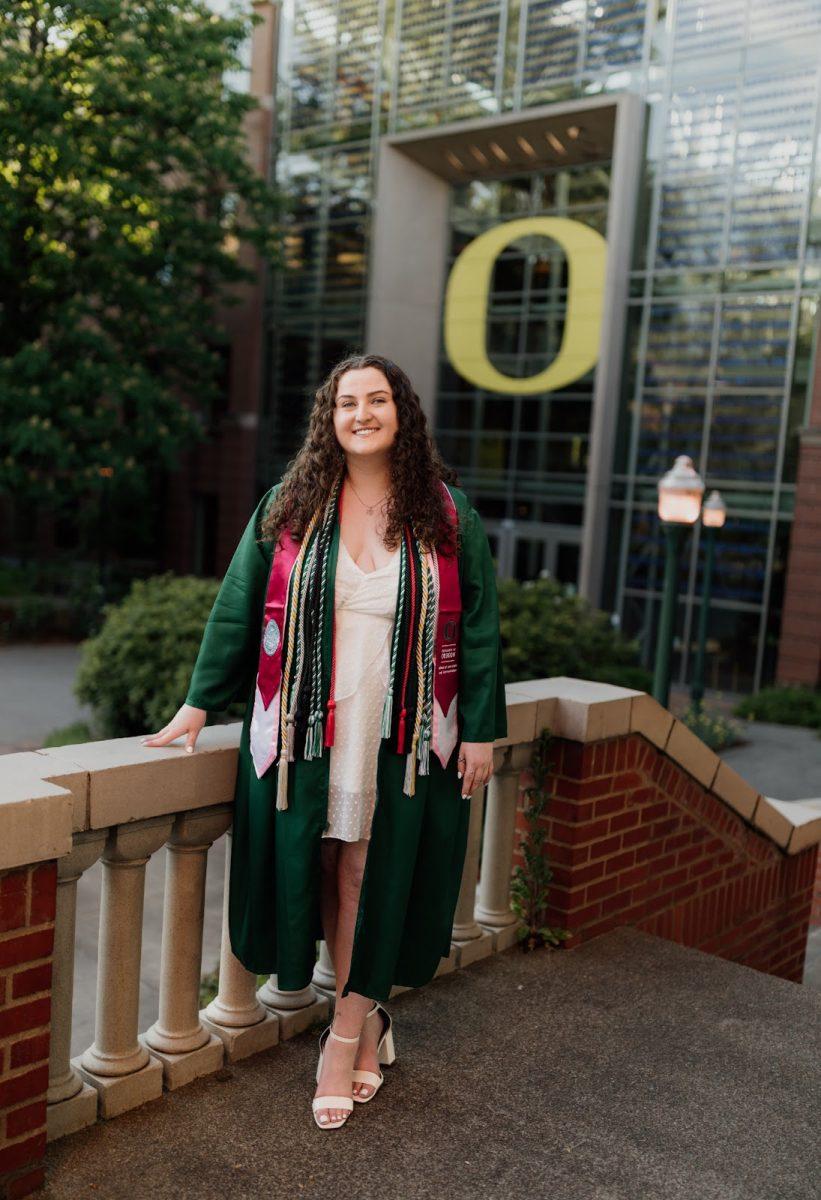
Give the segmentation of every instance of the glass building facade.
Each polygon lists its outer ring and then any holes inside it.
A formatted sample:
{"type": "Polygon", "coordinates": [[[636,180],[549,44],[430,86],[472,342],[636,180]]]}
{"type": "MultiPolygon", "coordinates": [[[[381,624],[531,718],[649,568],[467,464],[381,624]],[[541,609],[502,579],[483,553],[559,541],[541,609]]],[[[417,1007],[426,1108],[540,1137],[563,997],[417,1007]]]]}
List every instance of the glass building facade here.
{"type": "MultiPolygon", "coordinates": [[[[799,427],[807,418],[813,329],[821,285],[821,0],[683,0],[673,4],[594,0],[285,0],[280,28],[275,172],[288,209],[284,262],[271,276],[259,479],[277,478],[301,442],[312,393],[329,367],[344,354],[364,348],[380,140],[384,135],[515,113],[571,100],[633,92],[647,103],[646,137],[626,299],[626,336],[612,462],[603,584],[598,601],[652,660],[663,570],[663,541],[656,512],[656,483],[678,453],[690,454],[708,487],[720,488],[729,512],[718,541],[709,634],[707,685],[742,692],[773,680],[795,487],[799,427]]],[[[530,579],[546,569],[571,586],[578,577],[594,371],[557,392],[505,396],[475,387],[452,368],[441,343],[432,409],[436,440],[485,520],[502,573],[530,579]]],[[[495,178],[467,177],[451,186],[448,223],[450,263],[470,240],[498,223],[523,216],[567,216],[605,234],[612,163],[601,157],[571,166],[540,166],[495,178]]],[[[560,248],[542,238],[508,246],[495,263],[487,315],[488,356],[507,376],[532,376],[554,357],[561,340],[566,281],[560,248]]],[[[701,589],[698,529],[688,538],[680,569],[675,673],[688,677],[701,589]]]]}

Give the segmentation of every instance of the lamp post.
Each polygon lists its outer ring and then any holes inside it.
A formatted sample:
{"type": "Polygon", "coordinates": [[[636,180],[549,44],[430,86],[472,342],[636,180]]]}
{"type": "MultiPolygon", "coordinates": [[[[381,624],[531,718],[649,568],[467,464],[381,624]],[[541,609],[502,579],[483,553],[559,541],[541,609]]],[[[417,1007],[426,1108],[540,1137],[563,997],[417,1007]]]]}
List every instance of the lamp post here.
{"type": "Polygon", "coordinates": [[[706,643],[715,543],[715,531],[724,525],[726,517],[726,506],[718,490],[713,489],[704,503],[702,510],[702,523],[704,530],[704,548],[705,548],[701,607],[699,615],[696,658],[691,686],[691,703],[696,711],[701,711],[704,689],[706,643]]]}
{"type": "Polygon", "coordinates": [[[689,456],[681,455],[676,458],[673,468],[658,481],[658,512],[666,542],[664,582],[657,640],[653,686],[653,697],[666,708],[668,703],[671,666],[671,654],[676,611],[678,564],[680,550],[685,530],[694,524],[699,514],[704,485],[689,456]]]}

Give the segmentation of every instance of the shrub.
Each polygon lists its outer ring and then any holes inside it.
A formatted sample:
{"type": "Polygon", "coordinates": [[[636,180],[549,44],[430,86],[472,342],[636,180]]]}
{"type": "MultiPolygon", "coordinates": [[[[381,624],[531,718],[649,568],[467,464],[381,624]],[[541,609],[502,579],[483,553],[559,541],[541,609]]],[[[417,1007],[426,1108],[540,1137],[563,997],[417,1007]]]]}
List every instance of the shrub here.
{"type": "Polygon", "coordinates": [[[652,685],[652,673],[639,666],[638,643],[626,639],[615,629],[606,613],[596,609],[552,578],[540,578],[532,581],[502,580],[498,584],[505,676],[507,682],[560,675],[606,682],[650,692],[652,685]]]}
{"type": "Polygon", "coordinates": [[[754,720],[821,729],[821,692],[804,687],[774,686],[762,690],[741,700],[733,710],[736,715],[754,720]]]}
{"type": "Polygon", "coordinates": [[[689,704],[679,718],[689,729],[714,751],[719,751],[733,745],[740,744],[746,741],[741,728],[738,724],[720,713],[704,708],[698,709],[689,704]]]}
{"type": "Polygon", "coordinates": [[[98,739],[94,731],[88,723],[81,719],[71,724],[52,730],[43,741],[43,748],[70,745],[76,745],[93,741],[98,739]]]}
{"type": "MultiPolygon", "coordinates": [[[[81,661],[74,689],[78,698],[92,707],[102,737],[132,736],[162,728],[184,701],[206,623],[219,587],[218,581],[166,573],[144,580],[136,580],[122,601],[104,606],[102,627],[95,636],[83,643],[81,661]]],[[[229,717],[241,716],[245,705],[237,704],[226,711],[229,717]]]]}

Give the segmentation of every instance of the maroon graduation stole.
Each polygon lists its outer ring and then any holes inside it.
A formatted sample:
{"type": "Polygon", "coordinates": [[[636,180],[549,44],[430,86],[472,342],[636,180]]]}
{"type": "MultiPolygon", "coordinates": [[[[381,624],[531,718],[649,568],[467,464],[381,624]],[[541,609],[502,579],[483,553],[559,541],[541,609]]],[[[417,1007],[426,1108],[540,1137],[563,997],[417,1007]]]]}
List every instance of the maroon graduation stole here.
{"type": "MultiPolygon", "coordinates": [[[[407,754],[405,793],[414,795],[417,761],[420,774],[428,774],[430,747],[445,769],[457,741],[458,668],[461,596],[457,555],[425,551],[409,526],[405,528],[401,552],[398,613],[391,652],[391,678],[383,714],[382,737],[391,737],[393,711],[397,714],[393,751],[407,754]],[[416,696],[414,704],[408,692],[411,663],[416,667],[416,696]],[[409,711],[416,715],[412,732],[405,722],[409,711]],[[398,646],[405,645],[400,665],[398,646]],[[405,596],[411,600],[406,615],[405,596]],[[410,626],[405,637],[402,624],[410,626]]],[[[283,711],[282,703],[295,705],[295,660],[304,666],[298,648],[304,633],[304,598],[311,572],[322,570],[333,522],[338,520],[338,499],[342,478],[341,474],[325,506],[314,514],[301,542],[284,529],[274,550],[267,586],[250,734],[250,751],[258,779],[279,759],[278,809],[287,807],[287,765],[295,756],[294,712],[283,711]]],[[[304,746],[303,757],[319,757],[324,747],[333,746],[335,624],[332,619],[332,661],[330,693],[324,714],[317,710],[304,746]]],[[[449,518],[454,528],[459,518],[448,485],[440,481],[449,518]]],[[[314,644],[311,651],[316,663],[322,647],[314,644]]],[[[321,667],[313,673],[322,679],[321,667]]]]}

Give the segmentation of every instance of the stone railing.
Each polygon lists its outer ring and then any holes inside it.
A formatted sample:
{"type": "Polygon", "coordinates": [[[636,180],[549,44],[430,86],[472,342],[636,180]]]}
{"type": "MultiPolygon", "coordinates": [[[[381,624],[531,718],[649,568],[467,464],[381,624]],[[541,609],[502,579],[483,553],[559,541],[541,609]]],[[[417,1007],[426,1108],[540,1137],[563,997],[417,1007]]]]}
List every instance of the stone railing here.
{"type": "MultiPolygon", "coordinates": [[[[0,757],[0,1195],[22,1196],[41,1185],[46,1142],[132,1108],[327,1019],[336,992],[332,961],[322,941],[312,983],[300,993],[280,991],[273,975],[261,986],[231,953],[227,930],[227,854],[218,996],[199,1010],[206,862],[210,845],[230,829],[240,725],[204,728],[193,756],[177,745],[149,750],[132,737],[0,757]],[[94,1041],[83,1053],[70,1057],[77,881],[99,858],[102,874],[94,1041]],[[138,1029],[145,864],[167,845],[158,1017],[149,1029],[138,1029]]],[[[641,692],[559,678],[507,685],[509,737],[495,746],[495,776],[472,797],[467,853],[449,957],[441,959],[438,975],[514,945],[519,924],[510,906],[510,873],[521,857],[516,838],[525,830],[522,797],[535,739],[546,726],[556,741],[555,795],[547,811],[550,859],[556,868],[548,918],[570,930],[569,947],[616,924],[631,924],[747,962],[746,942],[721,937],[742,925],[769,937],[771,924],[790,949],[790,959],[752,964],[794,979],[806,940],[821,822],[819,811],[759,796],[672,716],[641,692]],[[702,920],[689,915],[695,901],[707,901],[702,920]]]]}

